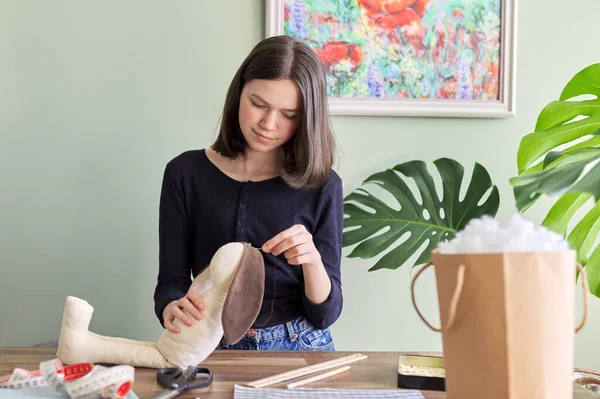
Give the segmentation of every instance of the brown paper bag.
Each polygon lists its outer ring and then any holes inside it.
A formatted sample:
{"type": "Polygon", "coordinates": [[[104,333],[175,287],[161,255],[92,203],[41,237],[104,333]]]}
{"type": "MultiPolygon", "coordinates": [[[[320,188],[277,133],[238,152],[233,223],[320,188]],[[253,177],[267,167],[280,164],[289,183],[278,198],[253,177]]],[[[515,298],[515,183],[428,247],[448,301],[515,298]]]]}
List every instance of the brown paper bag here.
{"type": "Polygon", "coordinates": [[[442,255],[435,250],[431,261],[414,276],[411,287],[413,303],[419,316],[431,329],[442,332],[446,391],[449,399],[565,399],[573,397],[572,375],[574,359],[574,333],[583,327],[587,318],[587,282],[582,269],[577,263],[575,251],[521,253],[467,254],[442,255]],[[414,285],[420,274],[432,264],[435,269],[442,329],[437,329],[424,319],[415,302],[414,285]],[[575,329],[575,287],[574,280],[576,267],[580,269],[585,293],[585,308],[583,322],[575,329]]]}

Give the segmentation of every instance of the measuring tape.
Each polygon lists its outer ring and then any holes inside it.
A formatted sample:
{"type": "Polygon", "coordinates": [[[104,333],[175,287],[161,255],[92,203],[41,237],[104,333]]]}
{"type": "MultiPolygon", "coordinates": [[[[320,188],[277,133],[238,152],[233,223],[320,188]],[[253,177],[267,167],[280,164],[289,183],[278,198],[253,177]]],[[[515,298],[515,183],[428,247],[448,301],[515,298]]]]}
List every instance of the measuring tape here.
{"type": "Polygon", "coordinates": [[[59,359],[40,362],[40,370],[32,371],[16,368],[10,376],[0,377],[0,389],[19,389],[51,386],[58,392],[64,393],[71,398],[76,398],[88,395],[95,395],[107,399],[123,399],[129,394],[134,380],[135,372],[133,366],[121,365],[108,368],[90,363],[81,363],[63,366],[59,359]]]}
{"type": "Polygon", "coordinates": [[[367,358],[367,355],[361,354],[353,354],[332,360],[308,366],[282,373],[244,384],[244,385],[255,388],[260,388],[278,383],[313,373],[329,369],[346,364],[361,360],[367,358]]]}

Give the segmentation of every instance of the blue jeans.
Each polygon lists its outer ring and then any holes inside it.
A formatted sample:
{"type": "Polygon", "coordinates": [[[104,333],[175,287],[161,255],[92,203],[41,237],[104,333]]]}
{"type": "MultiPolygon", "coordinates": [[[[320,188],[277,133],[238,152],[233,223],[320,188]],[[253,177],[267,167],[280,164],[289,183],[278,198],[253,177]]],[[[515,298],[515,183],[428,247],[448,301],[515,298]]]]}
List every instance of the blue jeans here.
{"type": "Polygon", "coordinates": [[[229,349],[232,350],[276,350],[299,351],[335,351],[333,340],[329,329],[320,330],[315,328],[306,318],[301,318],[282,324],[264,328],[249,329],[240,341],[232,345],[227,344],[223,337],[216,349],[221,350],[229,349]]]}

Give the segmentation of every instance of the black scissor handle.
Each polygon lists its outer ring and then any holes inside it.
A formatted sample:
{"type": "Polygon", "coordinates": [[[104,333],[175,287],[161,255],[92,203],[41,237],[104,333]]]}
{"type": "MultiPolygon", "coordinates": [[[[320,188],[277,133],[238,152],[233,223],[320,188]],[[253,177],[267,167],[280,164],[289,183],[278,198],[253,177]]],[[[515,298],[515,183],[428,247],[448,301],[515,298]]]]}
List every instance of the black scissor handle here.
{"type": "Polygon", "coordinates": [[[157,382],[162,386],[166,388],[173,388],[173,384],[177,384],[177,381],[181,376],[183,372],[180,368],[162,368],[157,371],[157,382]]]}
{"type": "Polygon", "coordinates": [[[191,377],[188,381],[188,389],[193,389],[202,388],[210,386],[213,380],[213,373],[209,368],[205,368],[197,367],[191,377]],[[203,374],[207,376],[207,377],[199,380],[195,380],[198,374],[203,374]]]}
{"type": "Polygon", "coordinates": [[[187,372],[188,376],[184,375],[184,370],[177,368],[162,368],[157,371],[157,380],[160,385],[166,388],[177,388],[180,392],[187,389],[193,389],[207,387],[213,382],[213,372],[208,368],[196,367],[191,373],[187,372]],[[204,374],[208,376],[196,382],[196,376],[199,374],[204,374]]]}

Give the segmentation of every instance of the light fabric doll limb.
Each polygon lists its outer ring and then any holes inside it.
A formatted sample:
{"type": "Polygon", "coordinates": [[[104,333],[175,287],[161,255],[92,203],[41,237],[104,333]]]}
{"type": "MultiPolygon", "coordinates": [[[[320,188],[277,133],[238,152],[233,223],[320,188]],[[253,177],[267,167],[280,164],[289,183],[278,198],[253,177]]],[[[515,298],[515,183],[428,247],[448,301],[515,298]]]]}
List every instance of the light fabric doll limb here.
{"type": "Polygon", "coordinates": [[[120,364],[142,367],[157,368],[177,366],[183,368],[201,363],[217,346],[223,334],[230,343],[238,342],[254,321],[260,309],[264,290],[264,265],[261,252],[247,244],[235,242],[224,245],[214,255],[209,266],[193,282],[191,288],[203,294],[206,306],[203,319],[189,327],[176,319],[174,323],[180,327],[181,331],[175,334],[165,330],[156,343],[102,336],[89,331],[89,326],[94,308],[84,300],[69,296],[66,302],[57,356],[65,365],[82,362],[120,364]]]}
{"type": "Polygon", "coordinates": [[[89,326],[94,308],[87,301],[74,297],[68,297],[66,301],[57,356],[63,363],[70,364],[88,362],[132,365],[139,364],[154,368],[169,367],[168,363],[158,350],[155,343],[102,336],[89,331],[89,326]]]}
{"type": "Polygon", "coordinates": [[[144,346],[152,347],[156,348],[157,346],[155,342],[137,341],[125,338],[111,337],[96,334],[90,331],[89,334],[99,339],[112,342],[133,343],[144,346]]]}

